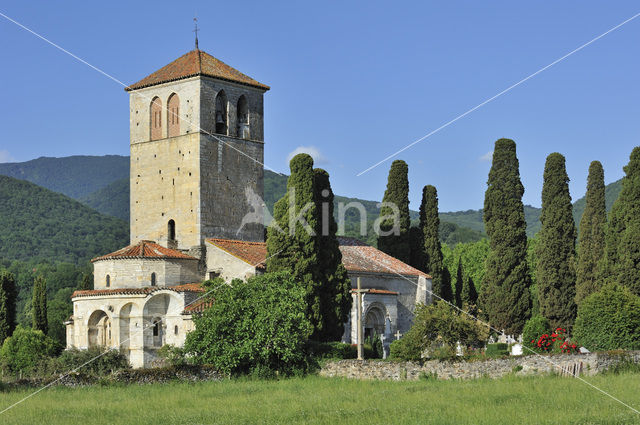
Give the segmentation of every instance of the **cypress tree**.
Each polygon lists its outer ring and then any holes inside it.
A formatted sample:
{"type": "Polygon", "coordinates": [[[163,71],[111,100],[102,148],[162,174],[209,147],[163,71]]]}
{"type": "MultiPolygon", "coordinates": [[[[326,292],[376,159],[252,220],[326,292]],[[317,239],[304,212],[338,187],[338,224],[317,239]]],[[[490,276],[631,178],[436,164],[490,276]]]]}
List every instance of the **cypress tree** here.
{"type": "Polygon", "coordinates": [[[464,285],[463,269],[462,264],[462,260],[460,256],[458,263],[456,276],[455,289],[455,303],[458,308],[462,308],[463,304],[462,297],[462,293],[464,285]]]}
{"type": "Polygon", "coordinates": [[[465,281],[462,291],[462,302],[463,306],[467,305],[470,313],[475,315],[477,311],[477,305],[478,295],[472,278],[469,276],[465,281]]]}
{"type": "Polygon", "coordinates": [[[32,325],[35,330],[39,330],[46,334],[48,333],[47,306],[46,281],[42,276],[37,276],[34,281],[32,303],[32,325]]]}
{"type": "Polygon", "coordinates": [[[378,237],[378,248],[382,251],[406,263],[410,262],[410,243],[408,234],[410,226],[409,205],[409,197],[408,167],[405,161],[397,160],[392,163],[388,178],[387,187],[383,199],[383,203],[390,203],[396,205],[399,211],[399,216],[396,222],[393,208],[386,205],[383,205],[380,211],[380,234],[378,237]]]}
{"type": "Polygon", "coordinates": [[[323,325],[320,299],[319,295],[321,288],[321,272],[318,266],[318,255],[319,251],[318,238],[315,231],[318,227],[316,206],[314,192],[314,182],[313,159],[307,154],[298,154],[290,162],[291,173],[287,183],[287,194],[274,205],[274,220],[268,228],[267,247],[267,258],[266,263],[268,272],[287,270],[293,275],[294,279],[302,285],[306,292],[307,316],[314,328],[311,339],[319,339],[323,331],[323,325]]]}
{"type": "Polygon", "coordinates": [[[420,217],[420,228],[422,229],[423,251],[425,263],[424,271],[432,276],[432,290],[437,299],[442,299],[449,302],[453,302],[454,298],[451,286],[451,280],[448,271],[443,265],[443,257],[439,235],[439,225],[437,189],[432,185],[428,185],[423,188],[422,200],[419,213],[420,217]]]}
{"type": "Polygon", "coordinates": [[[82,275],[82,279],[79,286],[79,290],[91,290],[93,286],[93,274],[91,273],[85,273],[82,275]]]}
{"type": "Polygon", "coordinates": [[[336,236],[337,226],[334,216],[334,195],[332,191],[328,172],[321,169],[314,169],[314,185],[316,205],[316,210],[319,214],[317,234],[319,239],[318,244],[319,249],[318,256],[319,268],[321,272],[320,305],[323,324],[318,338],[322,341],[339,341],[344,331],[344,324],[348,319],[352,304],[351,289],[351,281],[342,262],[342,256],[339,246],[339,242],[336,236]]]}
{"type": "Polygon", "coordinates": [[[604,175],[603,167],[599,161],[594,161],[590,164],[587,184],[586,199],[586,206],[580,222],[579,233],[579,242],[577,252],[576,283],[576,303],[579,305],[583,299],[600,289],[600,283],[598,279],[598,266],[604,255],[605,241],[606,211],[604,175]]]}
{"type": "Polygon", "coordinates": [[[635,147],[631,153],[629,163],[624,167],[625,175],[622,180],[622,189],[610,212],[606,233],[605,258],[601,275],[608,280],[629,288],[633,294],[640,295],[640,251],[639,246],[640,242],[640,147],[635,147]]]}
{"type": "Polygon", "coordinates": [[[510,334],[519,334],[530,316],[531,302],[529,291],[531,280],[527,263],[527,246],[526,225],[522,200],[524,190],[519,173],[519,162],[516,155],[516,146],[514,141],[509,139],[499,139],[495,144],[492,166],[489,175],[484,205],[483,216],[486,232],[490,241],[490,252],[486,261],[486,270],[479,301],[483,313],[488,319],[491,325],[510,334]]]}
{"type": "Polygon", "coordinates": [[[17,290],[14,275],[5,270],[0,271],[0,347],[5,339],[12,335],[16,325],[16,312],[17,290]]]}
{"type": "Polygon", "coordinates": [[[577,308],[575,302],[576,286],[575,257],[575,247],[576,231],[572,213],[572,207],[564,156],[558,153],[552,153],[547,158],[545,166],[542,194],[542,209],[540,219],[542,225],[539,234],[539,239],[536,249],[537,265],[536,276],[539,306],[541,315],[548,319],[553,328],[560,327],[567,329],[571,328],[575,319],[577,308]]]}

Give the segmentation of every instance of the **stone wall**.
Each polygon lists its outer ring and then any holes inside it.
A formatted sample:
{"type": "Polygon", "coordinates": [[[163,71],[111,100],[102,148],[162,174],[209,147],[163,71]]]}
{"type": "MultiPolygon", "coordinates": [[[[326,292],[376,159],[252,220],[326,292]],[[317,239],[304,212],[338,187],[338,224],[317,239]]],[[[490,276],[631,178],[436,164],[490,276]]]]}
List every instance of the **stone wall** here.
{"type": "Polygon", "coordinates": [[[640,363],[640,351],[630,351],[623,354],[617,353],[595,353],[576,355],[536,356],[538,355],[512,357],[504,359],[493,359],[481,361],[465,362],[442,362],[437,360],[427,361],[422,364],[413,362],[396,362],[376,360],[345,360],[329,362],[323,366],[319,374],[324,377],[339,377],[355,379],[402,380],[417,380],[422,375],[435,376],[439,379],[471,379],[484,377],[497,378],[510,374],[523,375],[540,375],[554,373],[566,375],[578,374],[590,376],[603,371],[625,359],[640,363]]]}
{"type": "Polygon", "coordinates": [[[170,286],[203,281],[204,275],[198,270],[198,261],[187,259],[166,259],[152,258],[146,259],[136,258],[125,259],[117,258],[97,261],[93,263],[94,269],[94,289],[110,289],[151,287],[151,274],[156,273],[156,287],[170,286]],[[106,287],[106,275],[110,276],[110,288],[106,287]]]}

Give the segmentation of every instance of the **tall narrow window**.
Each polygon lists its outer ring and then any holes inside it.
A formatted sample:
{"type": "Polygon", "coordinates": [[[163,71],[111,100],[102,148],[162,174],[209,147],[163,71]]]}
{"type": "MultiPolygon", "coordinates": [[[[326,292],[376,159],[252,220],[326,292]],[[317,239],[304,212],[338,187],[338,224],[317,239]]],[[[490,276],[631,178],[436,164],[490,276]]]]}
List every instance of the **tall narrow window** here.
{"type": "Polygon", "coordinates": [[[154,97],[151,103],[150,110],[150,122],[151,132],[150,136],[151,140],[157,140],[162,138],[162,102],[159,97],[154,97]]]}
{"type": "Polygon", "coordinates": [[[249,121],[249,117],[248,104],[245,96],[243,95],[238,99],[237,110],[237,137],[244,139],[249,139],[250,137],[249,128],[250,130],[249,121]]]}
{"type": "Polygon", "coordinates": [[[167,117],[168,133],[168,137],[180,136],[179,104],[180,103],[178,94],[174,93],[168,98],[167,109],[167,117]]]}
{"type": "Polygon", "coordinates": [[[156,286],[156,274],[155,272],[151,274],[151,286],[156,286]]]}
{"type": "Polygon", "coordinates": [[[175,230],[175,222],[172,218],[168,223],[168,239],[172,241],[175,240],[176,231],[175,230]]]}
{"type": "Polygon", "coordinates": [[[215,133],[227,135],[227,98],[223,89],[216,95],[215,108],[215,133]]]}
{"type": "Polygon", "coordinates": [[[106,275],[106,287],[110,287],[110,275],[106,275]]]}

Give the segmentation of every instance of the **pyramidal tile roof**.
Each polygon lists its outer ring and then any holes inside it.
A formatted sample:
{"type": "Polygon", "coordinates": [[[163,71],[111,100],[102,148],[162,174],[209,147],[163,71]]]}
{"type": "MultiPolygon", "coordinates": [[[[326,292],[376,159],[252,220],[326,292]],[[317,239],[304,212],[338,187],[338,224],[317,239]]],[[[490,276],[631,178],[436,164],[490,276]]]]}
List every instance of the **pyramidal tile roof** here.
{"type": "MultiPolygon", "coordinates": [[[[393,274],[405,276],[423,276],[431,279],[429,275],[385,253],[354,238],[338,237],[339,247],[342,254],[342,262],[348,272],[359,272],[383,274],[393,274]]],[[[262,242],[250,242],[237,240],[219,239],[207,239],[208,242],[253,266],[260,269],[264,269],[267,255],[266,244],[262,242]]]]}
{"type": "Polygon", "coordinates": [[[164,259],[179,259],[198,260],[197,258],[187,255],[182,252],[164,247],[152,241],[147,241],[143,240],[136,244],[128,246],[117,251],[92,259],[91,262],[112,259],[137,259],[141,258],[164,259]]]}
{"type": "Polygon", "coordinates": [[[234,82],[258,88],[267,91],[270,87],[259,82],[203,51],[197,49],[189,52],[139,81],[125,88],[126,91],[131,91],[159,84],[178,80],[196,76],[206,76],[234,82]]]}

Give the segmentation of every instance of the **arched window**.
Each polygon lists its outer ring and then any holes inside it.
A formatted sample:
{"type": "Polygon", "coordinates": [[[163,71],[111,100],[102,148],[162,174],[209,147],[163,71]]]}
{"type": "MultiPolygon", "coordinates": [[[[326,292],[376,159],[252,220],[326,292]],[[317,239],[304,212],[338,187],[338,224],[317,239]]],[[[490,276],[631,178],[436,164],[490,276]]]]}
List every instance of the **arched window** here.
{"type": "Polygon", "coordinates": [[[168,98],[167,109],[167,115],[168,137],[180,136],[179,104],[180,102],[178,96],[175,92],[168,98]]]}
{"type": "Polygon", "coordinates": [[[248,104],[245,96],[243,95],[238,99],[237,110],[237,137],[245,139],[249,139],[250,137],[249,128],[250,130],[249,121],[249,117],[248,104]]]}
{"type": "Polygon", "coordinates": [[[110,275],[106,275],[106,287],[110,287],[110,275]]]}
{"type": "Polygon", "coordinates": [[[175,240],[176,233],[175,226],[175,221],[172,219],[168,221],[168,240],[173,241],[175,240]]]}
{"type": "Polygon", "coordinates": [[[162,102],[159,97],[154,97],[151,103],[150,110],[150,114],[151,140],[157,140],[162,138],[162,102]]]}
{"type": "Polygon", "coordinates": [[[227,98],[224,90],[221,90],[216,97],[215,106],[215,133],[227,135],[227,98]]]}
{"type": "Polygon", "coordinates": [[[177,335],[178,335],[179,330],[177,325],[175,326],[174,327],[174,334],[177,335]]]}
{"type": "Polygon", "coordinates": [[[151,286],[156,286],[156,273],[154,272],[155,273],[151,273],[151,286]]]}

